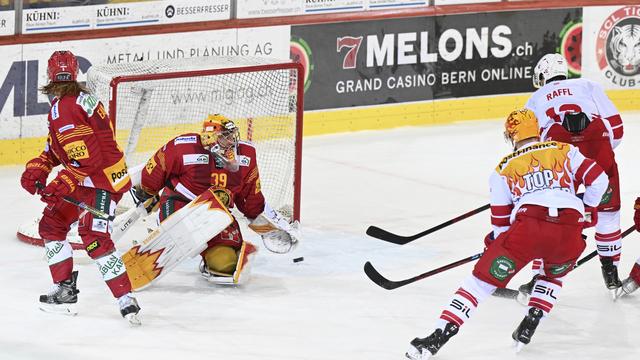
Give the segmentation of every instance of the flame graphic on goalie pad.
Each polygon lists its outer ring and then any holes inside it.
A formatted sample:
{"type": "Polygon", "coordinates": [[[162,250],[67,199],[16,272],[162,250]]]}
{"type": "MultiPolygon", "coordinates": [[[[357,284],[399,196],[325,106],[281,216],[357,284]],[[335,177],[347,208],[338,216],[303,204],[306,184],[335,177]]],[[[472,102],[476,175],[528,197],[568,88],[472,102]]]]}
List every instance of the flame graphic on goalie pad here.
{"type": "Polygon", "coordinates": [[[208,241],[232,223],[233,217],[217,198],[210,188],[186,206],[167,217],[146,239],[123,254],[122,259],[126,266],[128,275],[134,290],[141,290],[159,279],[185,259],[195,256],[205,249],[208,241]]]}
{"type": "Polygon", "coordinates": [[[568,144],[553,142],[543,142],[516,151],[503,159],[496,169],[499,174],[505,177],[508,185],[512,193],[516,199],[527,193],[543,189],[558,188],[571,188],[572,184],[569,162],[569,154],[570,148],[568,144]]]}

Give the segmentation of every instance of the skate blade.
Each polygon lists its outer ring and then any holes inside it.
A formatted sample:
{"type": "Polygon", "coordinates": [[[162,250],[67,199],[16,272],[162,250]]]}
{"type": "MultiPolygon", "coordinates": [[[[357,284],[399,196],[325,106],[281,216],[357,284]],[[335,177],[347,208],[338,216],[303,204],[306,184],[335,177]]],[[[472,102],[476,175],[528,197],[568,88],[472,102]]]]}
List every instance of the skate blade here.
{"type": "Polygon", "coordinates": [[[516,301],[520,304],[524,306],[528,306],[530,297],[530,294],[525,293],[523,292],[519,292],[517,296],[516,301]]]}
{"type": "Polygon", "coordinates": [[[430,358],[431,357],[431,353],[429,351],[425,351],[425,353],[421,353],[418,349],[412,346],[405,354],[405,357],[412,360],[426,360],[430,358]]]}
{"type": "Polygon", "coordinates": [[[514,341],[514,344],[515,352],[518,353],[523,349],[526,344],[523,343],[518,341],[514,341]]]}
{"type": "Polygon", "coordinates": [[[75,304],[55,304],[39,303],[39,309],[44,312],[49,313],[65,315],[70,316],[75,316],[78,312],[76,308],[75,304]]]}
{"type": "Polygon", "coordinates": [[[130,313],[132,314],[129,314],[125,315],[125,318],[132,327],[142,326],[140,325],[142,325],[141,321],[138,316],[138,314],[130,313]]]}
{"type": "Polygon", "coordinates": [[[619,295],[619,291],[621,293],[624,291],[620,290],[623,288],[621,287],[617,287],[619,288],[609,289],[612,299],[614,302],[618,299],[619,295]]]}

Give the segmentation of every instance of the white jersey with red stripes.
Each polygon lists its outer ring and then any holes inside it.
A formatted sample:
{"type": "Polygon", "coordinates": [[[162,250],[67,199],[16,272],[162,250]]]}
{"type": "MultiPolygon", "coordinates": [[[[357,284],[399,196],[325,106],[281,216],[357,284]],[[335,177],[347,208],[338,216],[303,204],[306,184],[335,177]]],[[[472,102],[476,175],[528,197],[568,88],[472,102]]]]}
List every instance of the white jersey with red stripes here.
{"type": "Polygon", "coordinates": [[[607,96],[602,88],[598,83],[582,78],[549,82],[531,95],[525,107],[533,111],[538,119],[541,132],[555,122],[562,124],[563,113],[568,112],[583,112],[591,117],[596,114],[603,119],[609,131],[611,143],[614,149],[621,142],[623,135],[623,125],[621,117],[615,106],[607,96]]]}
{"type": "Polygon", "coordinates": [[[575,146],[561,142],[549,141],[528,143],[502,159],[490,177],[492,222],[495,237],[508,228],[513,220],[518,209],[525,204],[540,205],[551,209],[572,208],[584,213],[584,205],[594,207],[598,206],[608,185],[608,179],[602,168],[593,159],[585,158],[575,146]],[[577,197],[575,191],[579,184],[584,184],[586,189],[582,199],[577,197]]]}

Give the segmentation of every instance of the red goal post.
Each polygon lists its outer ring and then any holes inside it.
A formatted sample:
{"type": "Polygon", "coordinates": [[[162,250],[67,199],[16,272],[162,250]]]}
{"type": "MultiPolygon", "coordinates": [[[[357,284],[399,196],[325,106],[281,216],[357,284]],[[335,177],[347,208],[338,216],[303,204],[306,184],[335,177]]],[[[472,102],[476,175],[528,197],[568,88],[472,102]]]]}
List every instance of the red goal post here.
{"type": "Polygon", "coordinates": [[[301,171],[304,83],[304,69],[301,64],[292,62],[279,62],[266,59],[214,57],[153,61],[130,64],[117,64],[94,66],[89,70],[87,85],[100,100],[108,104],[110,118],[116,127],[118,141],[124,150],[130,167],[144,163],[153,152],[172,138],[183,133],[199,131],[202,121],[208,114],[221,113],[235,121],[241,129],[241,140],[251,141],[256,148],[262,188],[266,199],[274,209],[295,220],[300,219],[301,171]]]}

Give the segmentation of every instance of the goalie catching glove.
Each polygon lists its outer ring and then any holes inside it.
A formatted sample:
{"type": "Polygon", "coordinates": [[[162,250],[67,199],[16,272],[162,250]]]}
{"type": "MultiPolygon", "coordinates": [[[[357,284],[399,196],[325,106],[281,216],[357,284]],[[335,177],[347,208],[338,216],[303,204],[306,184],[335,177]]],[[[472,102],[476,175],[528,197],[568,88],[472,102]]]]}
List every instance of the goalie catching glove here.
{"type": "Polygon", "coordinates": [[[263,243],[268,250],[272,252],[281,254],[288,253],[296,247],[300,238],[299,222],[295,221],[290,223],[276,211],[271,208],[266,202],[265,207],[263,212],[259,216],[252,220],[248,226],[262,237],[263,243]]]}

